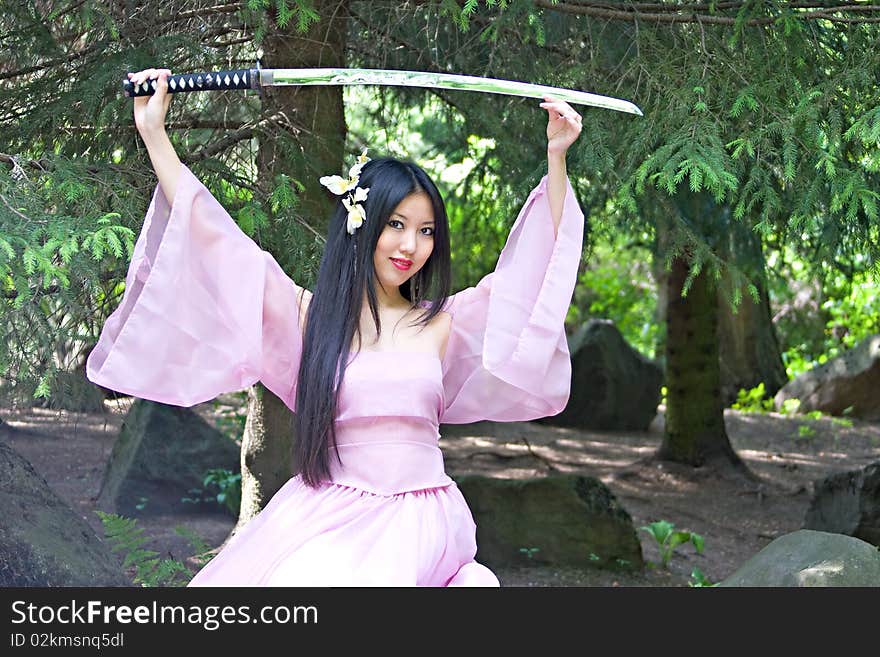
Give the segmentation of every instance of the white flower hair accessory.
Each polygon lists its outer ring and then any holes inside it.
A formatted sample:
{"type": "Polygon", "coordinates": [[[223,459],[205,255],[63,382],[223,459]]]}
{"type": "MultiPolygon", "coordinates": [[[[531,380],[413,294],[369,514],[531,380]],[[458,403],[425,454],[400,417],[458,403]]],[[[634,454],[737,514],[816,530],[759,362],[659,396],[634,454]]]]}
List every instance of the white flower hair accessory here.
{"type": "Polygon", "coordinates": [[[348,213],[347,222],[347,232],[353,235],[356,229],[360,228],[366,218],[365,210],[362,204],[367,198],[369,188],[357,187],[362,167],[371,159],[366,155],[367,149],[366,147],[350,169],[347,179],[337,175],[320,177],[319,182],[335,194],[341,196],[348,195],[343,198],[342,202],[348,213]]]}

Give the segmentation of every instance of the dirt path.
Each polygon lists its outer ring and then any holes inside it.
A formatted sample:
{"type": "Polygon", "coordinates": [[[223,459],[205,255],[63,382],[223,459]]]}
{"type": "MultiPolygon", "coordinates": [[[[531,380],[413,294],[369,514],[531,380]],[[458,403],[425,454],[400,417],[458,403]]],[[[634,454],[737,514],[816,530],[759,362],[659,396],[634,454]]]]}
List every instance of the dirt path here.
{"type": "MultiPolygon", "coordinates": [[[[497,573],[504,586],[687,586],[694,566],[714,582],[725,578],[776,537],[801,528],[816,480],[834,472],[856,468],[880,460],[880,425],[855,422],[850,429],[829,419],[809,420],[726,411],[726,423],[733,447],[758,479],[753,481],[708,470],[640,464],[659,445],[661,415],[649,432],[596,432],[557,428],[537,423],[483,423],[441,427],[441,443],[449,474],[479,473],[509,478],[541,476],[553,470],[594,476],[605,482],[631,516],[636,527],[661,519],[675,523],[676,527],[704,535],[705,553],[698,556],[689,545],[676,550],[667,571],[650,568],[640,575],[623,575],[601,571],[549,568],[497,569],[497,573]],[[802,438],[798,427],[809,424],[813,432],[802,438]]],[[[108,415],[51,411],[43,409],[0,409],[0,417],[10,426],[0,436],[28,460],[58,494],[86,519],[99,535],[104,535],[101,523],[93,511],[104,468],[130,400],[107,401],[108,415]]],[[[150,542],[143,547],[193,565],[188,541],[173,530],[183,524],[214,546],[221,544],[235,522],[229,515],[197,513],[139,519],[150,542]]],[[[237,408],[207,403],[194,407],[207,421],[217,424],[221,413],[237,408]]],[[[638,532],[646,561],[659,561],[659,552],[647,532],[638,532]]],[[[235,405],[238,398],[231,394],[218,399],[235,405]]]]}

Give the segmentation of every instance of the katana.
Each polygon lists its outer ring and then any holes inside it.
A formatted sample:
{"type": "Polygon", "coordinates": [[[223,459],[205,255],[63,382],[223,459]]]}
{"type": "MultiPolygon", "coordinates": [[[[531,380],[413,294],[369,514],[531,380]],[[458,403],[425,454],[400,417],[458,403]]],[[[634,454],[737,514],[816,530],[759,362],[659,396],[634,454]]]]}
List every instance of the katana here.
{"type": "MultiPolygon", "coordinates": [[[[625,100],[564,88],[514,81],[453,74],[396,70],[347,68],[315,68],[273,69],[252,68],[248,69],[174,75],[168,77],[168,93],[252,89],[260,93],[264,87],[297,85],[302,86],[370,85],[420,87],[471,91],[537,98],[548,96],[571,103],[642,115],[642,111],[634,104],[625,100]]],[[[152,95],[155,91],[158,80],[149,80],[137,85],[126,79],[122,82],[125,96],[132,97],[152,95]]]]}

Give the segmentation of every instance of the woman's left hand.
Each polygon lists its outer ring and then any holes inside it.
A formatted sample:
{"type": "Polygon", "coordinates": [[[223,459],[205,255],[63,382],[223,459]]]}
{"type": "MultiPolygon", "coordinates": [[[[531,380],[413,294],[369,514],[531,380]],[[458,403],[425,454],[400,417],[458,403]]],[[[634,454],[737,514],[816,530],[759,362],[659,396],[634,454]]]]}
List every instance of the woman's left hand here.
{"type": "Polygon", "coordinates": [[[553,99],[549,96],[544,96],[545,102],[540,103],[540,106],[548,111],[547,137],[548,141],[548,154],[565,154],[570,146],[578,137],[582,129],[581,116],[566,102],[553,99]]]}

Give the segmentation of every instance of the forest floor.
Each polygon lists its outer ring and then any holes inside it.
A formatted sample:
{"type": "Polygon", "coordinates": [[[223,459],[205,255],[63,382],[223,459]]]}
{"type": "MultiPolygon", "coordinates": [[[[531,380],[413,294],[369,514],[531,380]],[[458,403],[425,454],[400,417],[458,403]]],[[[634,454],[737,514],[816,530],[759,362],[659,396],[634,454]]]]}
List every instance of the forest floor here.
{"type": "MultiPolygon", "coordinates": [[[[443,425],[441,444],[449,474],[477,473],[507,478],[535,477],[554,471],[594,476],[605,483],[632,518],[636,528],[658,520],[669,520],[679,529],[698,533],[706,539],[703,554],[697,554],[690,544],[678,547],[666,569],[650,566],[635,574],[599,570],[550,567],[494,568],[503,586],[689,586],[693,569],[698,568],[712,583],[725,579],[775,538],[801,528],[817,481],[834,472],[859,468],[880,459],[880,425],[856,421],[848,428],[828,417],[816,420],[771,414],[753,414],[727,410],[724,415],[731,444],[755,477],[750,479],[728,471],[657,464],[650,459],[662,437],[662,412],[646,432],[603,432],[559,428],[537,422],[443,425]]],[[[94,511],[104,469],[131,398],[105,402],[109,412],[103,415],[32,408],[0,410],[0,416],[12,429],[0,433],[42,475],[53,489],[103,537],[103,526],[94,511]]],[[[214,547],[221,544],[235,523],[231,515],[222,512],[139,517],[137,521],[149,540],[142,547],[158,552],[161,557],[179,559],[197,571],[189,541],[174,530],[182,524],[214,547]]],[[[193,408],[216,427],[231,412],[244,412],[232,394],[193,408]]],[[[637,531],[646,562],[659,562],[659,552],[653,538],[645,531],[637,531]]]]}

